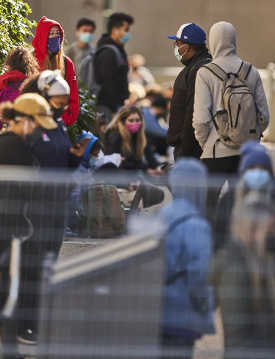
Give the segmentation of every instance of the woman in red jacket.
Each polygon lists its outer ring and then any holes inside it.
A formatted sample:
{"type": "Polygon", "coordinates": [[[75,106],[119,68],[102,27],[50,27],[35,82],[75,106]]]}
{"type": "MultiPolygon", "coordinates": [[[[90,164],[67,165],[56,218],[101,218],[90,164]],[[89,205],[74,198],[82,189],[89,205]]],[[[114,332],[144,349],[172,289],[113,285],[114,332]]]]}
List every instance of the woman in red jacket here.
{"type": "Polygon", "coordinates": [[[67,126],[71,125],[76,121],[79,110],[79,103],[77,83],[73,62],[68,57],[64,56],[63,51],[64,33],[63,29],[59,23],[44,16],[39,21],[36,29],[36,33],[32,44],[34,48],[34,54],[39,64],[41,71],[48,69],[53,70],[59,69],[70,86],[69,108],[64,113],[62,117],[67,126]]]}

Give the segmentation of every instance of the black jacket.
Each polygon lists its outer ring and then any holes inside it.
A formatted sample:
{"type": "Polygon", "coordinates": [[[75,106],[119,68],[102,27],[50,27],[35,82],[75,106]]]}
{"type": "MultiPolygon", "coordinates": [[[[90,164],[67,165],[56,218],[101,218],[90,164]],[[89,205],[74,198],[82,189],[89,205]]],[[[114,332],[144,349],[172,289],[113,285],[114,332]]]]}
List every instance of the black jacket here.
{"type": "Polygon", "coordinates": [[[200,147],[195,138],[194,131],[192,123],[194,104],[196,74],[200,67],[211,61],[211,55],[209,54],[207,48],[193,57],[177,78],[174,85],[174,92],[171,103],[170,118],[168,134],[168,144],[176,147],[175,149],[177,157],[194,157],[199,158],[202,152],[200,147]]]}
{"type": "Polygon", "coordinates": [[[106,132],[105,138],[105,154],[108,155],[115,153],[121,154],[124,159],[121,165],[121,168],[127,170],[145,170],[148,168],[157,168],[158,164],[148,146],[147,145],[144,152],[144,156],[147,163],[142,160],[137,159],[136,152],[136,137],[134,134],[132,137],[132,152],[130,153],[124,154],[122,148],[122,139],[120,135],[116,130],[111,129],[106,132]]]}
{"type": "Polygon", "coordinates": [[[69,138],[66,127],[61,119],[57,120],[58,127],[53,130],[43,130],[36,140],[31,144],[31,149],[33,153],[38,160],[41,168],[76,168],[81,163],[81,159],[70,152],[72,145],[69,138]]]}
{"type": "MultiPolygon", "coordinates": [[[[25,202],[30,199],[28,183],[25,183],[19,178],[15,181],[1,179],[0,184],[0,226],[1,230],[0,243],[0,257],[5,250],[10,247],[10,242],[13,236],[25,235],[27,230],[26,221],[22,215],[25,202]]],[[[23,139],[12,132],[7,132],[0,135],[0,166],[12,165],[13,166],[27,166],[31,168],[35,161],[31,152],[28,146],[23,139]]]]}
{"type": "Polygon", "coordinates": [[[128,84],[128,72],[129,68],[126,51],[123,46],[116,43],[107,35],[103,35],[103,37],[99,40],[94,59],[94,64],[95,80],[101,87],[98,96],[98,105],[102,105],[107,107],[114,113],[118,111],[119,107],[123,106],[125,100],[129,97],[128,84]],[[120,53],[122,61],[119,63],[116,53],[111,48],[99,49],[105,45],[111,45],[116,46],[120,53]]]}
{"type": "Polygon", "coordinates": [[[29,147],[22,138],[18,136],[12,132],[6,132],[0,135],[0,165],[26,166],[32,166],[36,162],[31,152],[29,147]]]}

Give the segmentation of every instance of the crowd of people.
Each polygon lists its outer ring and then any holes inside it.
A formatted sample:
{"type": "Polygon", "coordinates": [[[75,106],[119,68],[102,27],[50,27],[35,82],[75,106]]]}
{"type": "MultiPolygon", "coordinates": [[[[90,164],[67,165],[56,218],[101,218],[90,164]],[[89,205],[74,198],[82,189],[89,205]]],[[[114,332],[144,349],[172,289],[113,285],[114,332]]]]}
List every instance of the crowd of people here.
{"type": "MultiPolygon", "coordinates": [[[[275,210],[273,203],[274,177],[271,159],[265,147],[259,143],[263,132],[269,124],[269,111],[260,75],[255,67],[237,57],[236,32],[232,24],[224,22],[215,24],[210,30],[208,51],[205,31],[196,24],[182,24],[176,35],[168,36],[174,43],[174,55],[184,67],[178,76],[173,87],[158,85],[152,73],[145,66],[145,58],[139,54],[127,56],[125,45],[131,38],[130,29],[134,22],[133,16],[116,12],[108,18],[107,33],[102,35],[95,48],[92,44],[97,25],[93,20],[85,18],[79,20],[76,27],[76,42],[64,49],[64,28],[57,22],[42,16],[37,25],[32,51],[23,47],[17,47],[9,53],[4,63],[5,70],[0,77],[0,108],[2,131],[0,138],[0,165],[29,166],[43,175],[46,169],[57,170],[71,169],[73,188],[66,198],[61,195],[60,200],[64,205],[58,220],[52,222],[51,244],[45,239],[44,251],[36,255],[35,264],[36,271],[30,274],[28,265],[36,250],[36,242],[41,235],[42,223],[31,213],[34,226],[33,238],[23,252],[24,286],[31,280],[36,288],[32,297],[22,288],[19,309],[18,340],[26,344],[35,344],[37,336],[38,288],[40,284],[42,256],[50,249],[57,257],[63,241],[65,227],[71,235],[79,225],[77,215],[83,208],[81,202],[84,186],[96,184],[97,174],[103,169],[107,170],[104,181],[112,183],[112,173],[120,171],[137,174],[136,180],[145,177],[152,182],[161,177],[174,199],[160,211],[159,215],[166,227],[164,238],[166,267],[165,271],[162,340],[164,350],[185,349],[185,358],[191,358],[194,344],[202,335],[215,333],[214,318],[215,305],[221,307],[227,358],[242,358],[241,352],[244,348],[252,351],[273,350],[274,300],[273,270],[274,266],[275,210]],[[78,84],[85,85],[97,101],[97,123],[93,131],[83,131],[73,144],[68,136],[68,127],[77,121],[79,109],[78,84]],[[217,183],[212,187],[210,174],[220,176],[217,183]],[[24,312],[31,314],[27,321],[21,319],[24,312]],[[172,166],[170,162],[172,150],[176,163],[172,166]]],[[[0,243],[0,254],[9,247],[11,232],[0,243]]],[[[5,266],[0,278],[5,284],[5,266]]],[[[129,189],[137,186],[130,182],[129,189]]]]}

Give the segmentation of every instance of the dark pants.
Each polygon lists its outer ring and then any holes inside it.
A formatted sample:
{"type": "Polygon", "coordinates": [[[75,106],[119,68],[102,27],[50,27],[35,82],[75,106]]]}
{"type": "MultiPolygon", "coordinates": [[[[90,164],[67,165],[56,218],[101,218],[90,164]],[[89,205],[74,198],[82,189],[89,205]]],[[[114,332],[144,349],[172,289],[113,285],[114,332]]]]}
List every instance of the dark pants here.
{"type": "Polygon", "coordinates": [[[32,200],[30,204],[29,215],[31,221],[34,227],[34,236],[23,244],[22,253],[20,291],[18,306],[19,332],[29,329],[37,332],[40,296],[40,289],[42,280],[43,264],[45,257],[49,252],[54,254],[57,259],[62,244],[65,224],[65,217],[66,199],[68,195],[68,189],[62,184],[42,184],[32,185],[32,200]]]}
{"type": "Polygon", "coordinates": [[[176,145],[174,149],[174,160],[176,161],[181,158],[184,157],[189,157],[199,159],[202,153],[202,151],[198,144],[193,147],[191,151],[188,151],[184,150],[181,143],[180,143],[176,145]]]}
{"type": "Polygon", "coordinates": [[[225,177],[231,176],[237,174],[239,165],[240,157],[241,156],[229,156],[231,157],[213,158],[208,158],[202,159],[202,161],[206,166],[207,167],[210,174],[221,175],[225,177]]]}
{"type": "Polygon", "coordinates": [[[35,238],[23,244],[22,257],[21,273],[20,294],[18,304],[18,311],[17,315],[19,320],[18,329],[19,333],[28,329],[38,332],[38,321],[39,313],[40,295],[43,271],[43,263],[47,253],[52,252],[57,259],[63,240],[64,228],[60,229],[57,229],[52,239],[52,243],[43,243],[43,238],[35,238]]]}
{"type": "Polygon", "coordinates": [[[162,354],[161,358],[164,359],[191,359],[192,357],[195,340],[179,336],[163,335],[162,340],[162,354]]]}
{"type": "Polygon", "coordinates": [[[202,161],[206,166],[208,170],[210,175],[208,187],[207,200],[207,216],[212,225],[214,225],[216,216],[216,210],[221,189],[224,184],[226,180],[230,180],[236,176],[238,171],[240,156],[230,156],[232,157],[215,158],[211,158],[202,159],[202,161]]]}

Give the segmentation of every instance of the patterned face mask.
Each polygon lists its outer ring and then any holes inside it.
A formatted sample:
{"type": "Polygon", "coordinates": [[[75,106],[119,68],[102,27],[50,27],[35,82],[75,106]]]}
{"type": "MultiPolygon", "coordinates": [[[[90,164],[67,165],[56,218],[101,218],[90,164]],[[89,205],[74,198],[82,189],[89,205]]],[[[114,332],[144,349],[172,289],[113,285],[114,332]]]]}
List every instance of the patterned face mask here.
{"type": "Polygon", "coordinates": [[[48,44],[47,46],[50,51],[54,54],[57,54],[59,51],[61,47],[61,37],[59,36],[55,36],[57,37],[49,38],[48,40],[48,44]]]}

